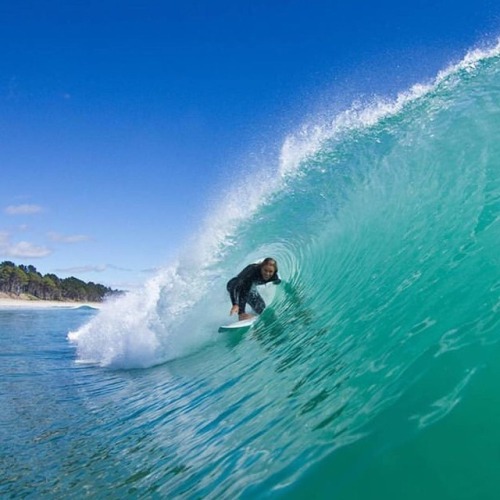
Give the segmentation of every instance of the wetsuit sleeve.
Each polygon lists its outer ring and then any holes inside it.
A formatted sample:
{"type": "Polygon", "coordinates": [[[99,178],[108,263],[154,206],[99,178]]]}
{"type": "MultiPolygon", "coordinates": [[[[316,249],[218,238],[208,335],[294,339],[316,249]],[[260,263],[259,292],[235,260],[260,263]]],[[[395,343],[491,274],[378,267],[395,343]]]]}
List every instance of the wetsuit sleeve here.
{"type": "Polygon", "coordinates": [[[237,278],[234,278],[229,281],[227,285],[227,289],[229,293],[232,305],[238,305],[238,301],[237,290],[236,284],[237,278]]]}

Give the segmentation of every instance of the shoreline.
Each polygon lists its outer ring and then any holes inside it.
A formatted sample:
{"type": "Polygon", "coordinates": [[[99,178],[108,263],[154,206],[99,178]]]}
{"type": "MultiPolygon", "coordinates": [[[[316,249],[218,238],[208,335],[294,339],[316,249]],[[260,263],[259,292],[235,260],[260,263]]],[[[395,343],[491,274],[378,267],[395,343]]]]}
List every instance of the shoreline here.
{"type": "Polygon", "coordinates": [[[82,302],[60,301],[56,301],[37,299],[29,299],[0,297],[0,309],[38,309],[49,308],[74,309],[85,306],[100,310],[103,307],[103,303],[99,302],[82,302]]]}

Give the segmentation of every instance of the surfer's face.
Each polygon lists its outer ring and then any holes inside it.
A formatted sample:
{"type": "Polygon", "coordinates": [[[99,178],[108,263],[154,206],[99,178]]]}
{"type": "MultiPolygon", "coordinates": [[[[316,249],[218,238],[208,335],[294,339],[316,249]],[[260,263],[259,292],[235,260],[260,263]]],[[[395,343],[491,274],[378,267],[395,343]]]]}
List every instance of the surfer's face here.
{"type": "Polygon", "coordinates": [[[272,263],[267,263],[261,267],[261,274],[264,281],[268,281],[274,275],[275,271],[275,267],[272,263]]]}

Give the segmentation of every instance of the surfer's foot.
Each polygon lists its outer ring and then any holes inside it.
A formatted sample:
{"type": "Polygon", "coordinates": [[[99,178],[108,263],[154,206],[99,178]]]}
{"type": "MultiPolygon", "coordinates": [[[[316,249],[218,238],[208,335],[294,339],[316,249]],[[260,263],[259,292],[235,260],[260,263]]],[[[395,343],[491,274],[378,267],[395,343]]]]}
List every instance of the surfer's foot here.
{"type": "Polygon", "coordinates": [[[253,315],[251,314],[245,313],[241,313],[243,314],[239,314],[239,321],[253,318],[253,315]]]}

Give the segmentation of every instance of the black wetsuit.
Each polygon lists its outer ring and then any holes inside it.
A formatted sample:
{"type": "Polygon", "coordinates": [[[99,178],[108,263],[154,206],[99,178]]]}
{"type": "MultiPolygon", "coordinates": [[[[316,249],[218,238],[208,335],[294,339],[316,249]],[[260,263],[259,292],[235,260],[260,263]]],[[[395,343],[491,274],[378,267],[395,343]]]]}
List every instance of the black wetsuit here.
{"type": "Polygon", "coordinates": [[[235,277],[230,280],[227,284],[227,289],[230,295],[232,305],[239,305],[239,314],[244,314],[247,302],[257,314],[261,314],[266,306],[264,301],[253,285],[259,285],[272,282],[277,285],[282,282],[276,271],[273,275],[267,282],[262,277],[260,264],[251,264],[246,267],[235,277]]]}

